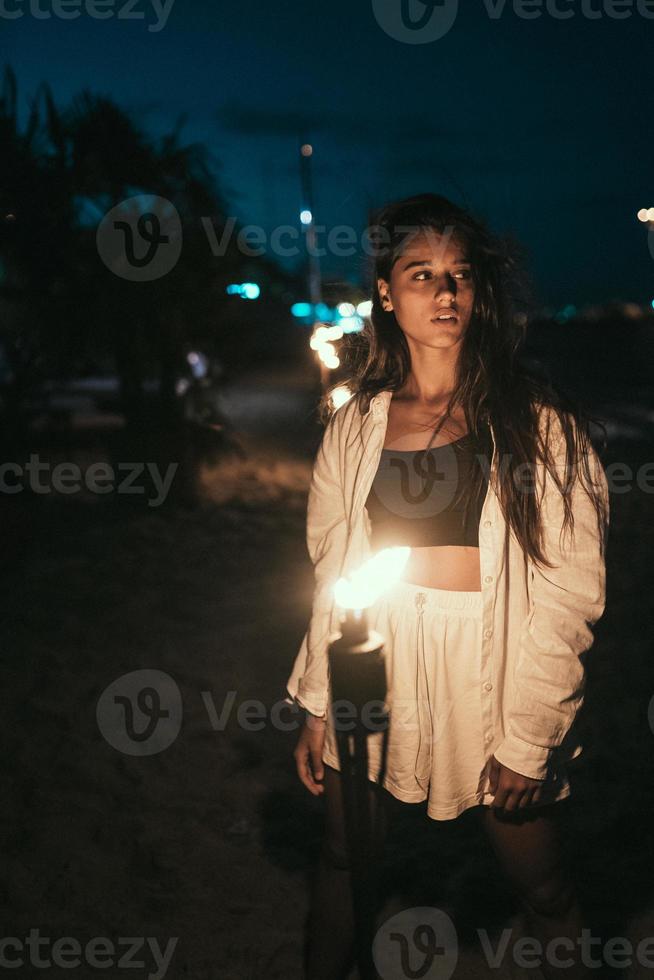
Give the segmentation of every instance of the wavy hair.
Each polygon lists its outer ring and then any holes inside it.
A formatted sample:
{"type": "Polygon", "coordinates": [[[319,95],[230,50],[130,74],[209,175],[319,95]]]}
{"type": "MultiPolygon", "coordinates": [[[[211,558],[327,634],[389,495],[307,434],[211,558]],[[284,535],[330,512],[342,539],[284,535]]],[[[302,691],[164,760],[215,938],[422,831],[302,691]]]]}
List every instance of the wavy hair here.
{"type": "Polygon", "coordinates": [[[550,379],[525,366],[518,357],[526,336],[528,310],[532,303],[532,284],[524,269],[524,249],[511,238],[492,234],[483,220],[437,194],[425,194],[390,203],[370,215],[369,235],[372,246],[369,273],[372,309],[360,334],[347,334],[340,351],[350,376],[326,390],[319,404],[319,418],[325,423],[334,411],[333,390],[345,383],[365,414],[373,396],[383,390],[399,391],[405,385],[411,370],[410,349],[393,312],[382,308],[377,282],[380,277],[389,283],[394,264],[411,238],[422,232],[448,233],[467,250],[475,293],[471,318],[461,346],[453,392],[431,435],[433,439],[456,408],[462,406],[469,431],[484,451],[476,455],[466,499],[466,511],[479,497],[489,476],[479,457],[489,453],[491,423],[501,464],[490,477],[506,520],[524,551],[537,564],[552,567],[543,552],[543,528],[536,492],[524,492],[526,471],[534,491],[537,486],[537,467],[544,464],[563,497],[562,534],[567,527],[574,535],[574,520],[571,497],[578,477],[595,508],[603,551],[609,510],[589,469],[589,459],[593,452],[588,421],[597,421],[583,410],[578,399],[553,386],[550,379]],[[539,430],[539,409],[552,408],[543,438],[539,430]],[[558,438],[552,442],[548,436],[552,421],[558,438]],[[565,442],[563,477],[560,450],[565,442]],[[557,454],[552,452],[552,443],[558,443],[557,454]]]}

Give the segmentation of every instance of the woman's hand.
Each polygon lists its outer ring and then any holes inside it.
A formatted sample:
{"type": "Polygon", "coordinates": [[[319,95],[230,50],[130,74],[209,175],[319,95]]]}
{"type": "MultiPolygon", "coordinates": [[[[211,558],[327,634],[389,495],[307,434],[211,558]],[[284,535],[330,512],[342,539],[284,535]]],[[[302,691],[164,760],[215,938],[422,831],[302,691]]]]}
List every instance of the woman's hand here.
{"type": "Polygon", "coordinates": [[[300,735],[294,754],[299,778],[302,782],[313,795],[319,795],[323,793],[324,787],[321,783],[324,776],[324,768],[322,760],[322,752],[324,741],[326,724],[326,720],[307,713],[305,722],[300,735]]]}
{"type": "Polygon", "coordinates": [[[509,812],[528,807],[537,803],[541,796],[541,788],[544,781],[527,777],[512,770],[500,763],[493,754],[490,759],[489,765],[490,783],[490,791],[494,796],[493,807],[502,808],[509,812]]]}

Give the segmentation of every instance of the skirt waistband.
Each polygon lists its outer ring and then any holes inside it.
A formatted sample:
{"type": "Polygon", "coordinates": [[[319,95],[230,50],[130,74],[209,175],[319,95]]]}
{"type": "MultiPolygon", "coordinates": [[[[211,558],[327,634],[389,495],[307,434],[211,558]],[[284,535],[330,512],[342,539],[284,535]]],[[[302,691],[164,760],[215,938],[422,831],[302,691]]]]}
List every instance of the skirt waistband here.
{"type": "Polygon", "coordinates": [[[419,595],[425,596],[421,603],[424,609],[461,610],[481,615],[483,604],[482,592],[478,590],[474,591],[446,590],[405,582],[400,580],[391,587],[385,595],[389,599],[393,598],[416,603],[419,595]]]}

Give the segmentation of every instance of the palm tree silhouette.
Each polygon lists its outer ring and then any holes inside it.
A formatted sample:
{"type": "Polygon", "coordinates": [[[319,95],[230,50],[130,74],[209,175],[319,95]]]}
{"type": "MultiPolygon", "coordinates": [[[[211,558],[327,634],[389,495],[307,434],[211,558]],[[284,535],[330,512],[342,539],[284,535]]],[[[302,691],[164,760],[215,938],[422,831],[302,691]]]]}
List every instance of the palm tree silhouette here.
{"type": "MultiPolygon", "coordinates": [[[[144,417],[144,382],[148,371],[157,370],[160,380],[159,412],[165,417],[175,414],[174,379],[184,342],[215,330],[215,312],[226,299],[200,218],[208,216],[219,234],[228,210],[214,174],[219,164],[202,143],[182,143],[183,115],[171,132],[159,137],[148,136],[132,115],[107,97],[84,90],[60,111],[48,85],[42,84],[31,102],[28,122],[21,132],[18,121],[16,76],[9,65],[5,70],[0,103],[0,137],[4,149],[0,159],[0,197],[2,221],[0,240],[0,297],[13,308],[0,325],[12,345],[19,337],[23,348],[35,351],[48,372],[66,373],[82,351],[93,351],[112,356],[120,379],[123,411],[129,423],[140,427],[144,417]],[[131,283],[114,276],[100,261],[95,240],[95,224],[111,208],[136,195],[159,196],[172,202],[184,226],[184,248],[175,272],[153,283],[131,283]]],[[[244,260],[232,243],[220,260],[226,280],[244,260]]]]}

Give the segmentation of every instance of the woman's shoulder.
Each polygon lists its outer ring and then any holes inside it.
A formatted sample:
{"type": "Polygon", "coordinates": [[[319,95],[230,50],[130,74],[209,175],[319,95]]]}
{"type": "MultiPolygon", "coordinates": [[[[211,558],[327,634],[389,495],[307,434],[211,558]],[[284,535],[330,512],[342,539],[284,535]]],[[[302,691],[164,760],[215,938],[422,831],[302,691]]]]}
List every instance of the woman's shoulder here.
{"type": "Polygon", "coordinates": [[[554,401],[543,396],[535,396],[532,400],[532,407],[539,432],[544,442],[553,442],[558,443],[564,436],[564,423],[568,423],[573,432],[577,424],[574,412],[563,403],[558,404],[554,401]]]}
{"type": "Polygon", "coordinates": [[[320,414],[323,430],[319,455],[331,457],[330,456],[344,453],[344,448],[351,444],[352,433],[360,432],[362,416],[359,407],[360,399],[353,395],[337,405],[330,396],[325,395],[322,402],[323,409],[320,414]]]}
{"type": "Polygon", "coordinates": [[[584,411],[577,405],[564,398],[560,400],[543,398],[534,401],[540,445],[539,454],[539,461],[545,464],[545,454],[560,469],[567,465],[577,467],[581,462],[583,457],[587,457],[594,466],[599,465],[599,458],[593,443],[584,411]]]}
{"type": "Polygon", "coordinates": [[[361,424],[368,412],[368,408],[373,409],[372,401],[374,396],[366,395],[362,392],[355,392],[342,403],[333,409],[326,424],[330,425],[339,430],[348,429],[357,424],[361,424]]]}

